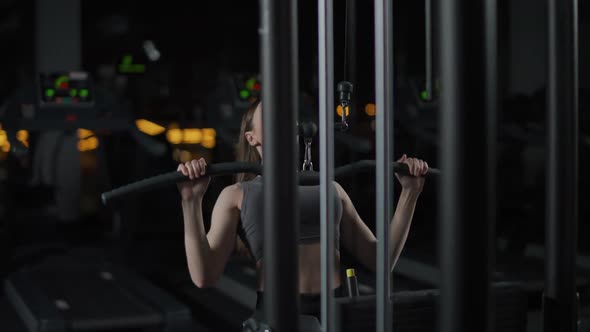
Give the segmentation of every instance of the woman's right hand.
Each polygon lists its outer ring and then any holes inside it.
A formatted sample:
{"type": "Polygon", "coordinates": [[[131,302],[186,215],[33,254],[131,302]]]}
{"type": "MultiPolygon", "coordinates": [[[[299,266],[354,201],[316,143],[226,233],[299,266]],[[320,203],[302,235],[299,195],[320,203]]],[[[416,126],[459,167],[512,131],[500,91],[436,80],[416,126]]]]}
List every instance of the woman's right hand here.
{"type": "Polygon", "coordinates": [[[205,176],[205,172],[207,164],[204,158],[200,158],[200,159],[187,162],[179,165],[177,170],[190,178],[190,181],[181,182],[177,184],[183,201],[191,201],[197,199],[202,199],[208,187],[210,180],[210,176],[205,176]]]}

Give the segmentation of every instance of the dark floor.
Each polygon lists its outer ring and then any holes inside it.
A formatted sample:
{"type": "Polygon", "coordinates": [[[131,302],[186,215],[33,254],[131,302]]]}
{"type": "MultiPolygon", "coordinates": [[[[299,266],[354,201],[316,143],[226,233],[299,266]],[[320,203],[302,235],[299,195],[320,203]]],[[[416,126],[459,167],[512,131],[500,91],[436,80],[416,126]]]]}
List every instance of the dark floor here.
{"type": "MultiPolygon", "coordinates": [[[[208,289],[199,289],[193,285],[185,270],[176,266],[178,262],[167,260],[165,250],[160,251],[160,255],[147,255],[148,249],[144,249],[141,255],[143,264],[135,263],[147,278],[171,294],[177,299],[189,307],[193,313],[194,325],[193,331],[225,331],[237,329],[244,319],[249,317],[256,298],[250,298],[250,306],[248,306],[248,292],[251,292],[254,278],[246,261],[238,259],[228,266],[224,280],[221,284],[230,290],[208,289]],[[239,303],[240,296],[245,297],[247,303],[239,303]]],[[[4,295],[0,295],[0,321],[4,331],[19,332],[26,330],[22,322],[4,295]]],[[[539,308],[531,307],[527,319],[528,324],[527,331],[541,331],[542,315],[539,308]]],[[[420,289],[420,283],[413,282],[407,278],[399,277],[395,283],[397,292],[406,289],[420,289]]],[[[361,270],[359,276],[366,292],[370,292],[374,283],[366,273],[361,270]]],[[[590,318],[590,306],[586,305],[580,310],[583,317],[590,318]]]]}
{"type": "MultiPolygon", "coordinates": [[[[187,271],[182,238],[175,234],[158,233],[144,236],[125,242],[102,243],[89,250],[98,250],[104,259],[132,269],[154,284],[159,287],[190,308],[193,315],[194,331],[225,331],[239,329],[240,323],[251,315],[255,302],[255,272],[251,263],[247,259],[233,258],[217,288],[207,289],[198,289],[191,281],[187,271]]],[[[543,286],[543,262],[533,257],[521,257],[517,259],[506,259],[499,257],[497,276],[498,280],[514,280],[523,282],[529,293],[528,331],[541,331],[542,317],[540,305],[541,293],[543,286]]],[[[433,274],[423,280],[401,272],[404,268],[404,262],[412,262],[434,266],[436,262],[434,254],[418,250],[410,245],[404,252],[399,263],[399,272],[395,274],[393,283],[394,291],[418,290],[437,288],[429,281],[436,280],[436,269],[430,270],[426,269],[422,274],[433,274]]],[[[49,245],[44,247],[34,244],[36,239],[31,239],[31,245],[21,245],[19,249],[12,251],[11,260],[18,260],[17,263],[7,264],[9,272],[19,266],[39,264],[47,255],[68,253],[83,248],[76,244],[64,245],[63,241],[48,241],[49,245]]],[[[0,320],[1,330],[15,332],[26,331],[25,327],[5,296],[0,289],[0,320]]],[[[582,298],[581,317],[590,319],[590,293],[589,288],[590,272],[581,268],[579,282],[582,298]]],[[[373,294],[375,287],[374,275],[351,262],[347,262],[348,266],[356,268],[362,294],[373,294]]],[[[416,273],[420,270],[410,265],[411,272],[416,273]]]]}

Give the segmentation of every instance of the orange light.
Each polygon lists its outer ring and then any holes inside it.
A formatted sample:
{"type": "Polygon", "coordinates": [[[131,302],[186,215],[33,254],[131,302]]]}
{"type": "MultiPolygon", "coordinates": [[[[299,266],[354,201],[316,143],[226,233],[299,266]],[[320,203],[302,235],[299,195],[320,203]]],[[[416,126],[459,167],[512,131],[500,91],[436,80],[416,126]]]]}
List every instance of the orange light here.
{"type": "MultiPolygon", "coordinates": [[[[338,116],[342,116],[342,107],[343,106],[339,105],[337,107],[337,114],[338,116]]],[[[350,115],[349,106],[346,106],[346,116],[349,116],[350,115]]]]}
{"type": "Polygon", "coordinates": [[[215,147],[216,143],[216,141],[214,137],[204,137],[201,143],[202,146],[208,149],[211,149],[215,147]]]}
{"type": "Polygon", "coordinates": [[[88,137],[90,138],[79,140],[78,143],[78,150],[81,152],[85,152],[97,149],[99,145],[99,141],[97,137],[88,137]]]}
{"type": "Polygon", "coordinates": [[[97,149],[99,145],[99,141],[97,137],[92,137],[88,139],[87,140],[89,145],[89,149],[92,150],[97,149]]]}
{"type": "Polygon", "coordinates": [[[189,128],[191,129],[184,129],[183,134],[183,143],[190,144],[197,144],[201,143],[203,135],[201,129],[193,128],[189,128]]]}
{"type": "Polygon", "coordinates": [[[208,149],[211,149],[215,147],[216,143],[216,133],[215,129],[211,128],[202,128],[203,136],[201,143],[202,146],[208,149]]]}
{"type": "Polygon", "coordinates": [[[25,142],[28,140],[29,136],[29,135],[28,131],[24,130],[19,130],[16,135],[17,140],[18,140],[24,143],[25,142]]]}
{"type": "Polygon", "coordinates": [[[174,144],[200,144],[205,147],[214,147],[215,143],[216,131],[212,128],[191,128],[181,129],[175,124],[171,124],[166,132],[166,136],[169,143],[174,144]]]}
{"type": "Polygon", "coordinates": [[[0,146],[2,146],[6,144],[7,142],[8,144],[6,132],[4,130],[0,130],[0,146]]]}
{"type": "Polygon", "coordinates": [[[207,136],[215,138],[216,136],[216,132],[214,128],[202,128],[203,136],[207,136]]]}
{"type": "Polygon", "coordinates": [[[182,142],[183,138],[183,132],[182,130],[177,128],[172,128],[174,129],[169,129],[166,134],[166,137],[169,143],[174,144],[178,144],[182,142]]]}
{"type": "Polygon", "coordinates": [[[365,106],[365,113],[370,116],[375,116],[376,112],[376,108],[375,104],[371,103],[370,103],[365,106]]]}
{"type": "Polygon", "coordinates": [[[28,148],[29,146],[28,140],[29,136],[29,135],[28,131],[24,130],[19,130],[16,135],[17,140],[21,142],[24,146],[28,148]]]}
{"type": "Polygon", "coordinates": [[[0,151],[7,153],[10,151],[10,144],[8,141],[6,132],[3,129],[2,131],[2,126],[0,123],[0,151]]]}
{"type": "Polygon", "coordinates": [[[166,130],[164,127],[152,122],[145,119],[140,119],[136,120],[136,125],[138,129],[139,130],[144,133],[151,136],[155,136],[160,134],[164,132],[166,130]]]}
{"type": "Polygon", "coordinates": [[[78,138],[81,139],[87,139],[95,135],[92,131],[85,129],[82,128],[78,129],[78,138]]]}

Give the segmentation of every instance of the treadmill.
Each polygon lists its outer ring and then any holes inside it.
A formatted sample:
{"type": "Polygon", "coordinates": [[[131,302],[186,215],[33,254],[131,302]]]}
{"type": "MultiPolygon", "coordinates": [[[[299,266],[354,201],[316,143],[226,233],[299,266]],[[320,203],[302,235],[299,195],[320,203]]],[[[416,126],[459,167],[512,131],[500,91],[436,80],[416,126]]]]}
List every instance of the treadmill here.
{"type": "MultiPolygon", "coordinates": [[[[110,261],[103,249],[83,248],[70,249],[65,253],[49,257],[37,264],[25,266],[9,275],[4,282],[5,299],[17,315],[28,332],[87,331],[95,332],[119,330],[148,331],[207,331],[192,320],[190,309],[174,297],[133,271],[110,261]]],[[[62,72],[39,75],[34,93],[35,100],[24,98],[13,98],[3,123],[12,147],[11,153],[28,154],[28,148],[16,140],[16,131],[22,129],[33,131],[53,130],[64,131],[84,128],[98,132],[125,132],[130,134],[138,144],[153,154],[158,155],[166,151],[166,146],[140,133],[133,124],[131,116],[124,112],[110,112],[116,105],[107,94],[101,95],[94,87],[90,75],[84,72],[62,72]]]]}

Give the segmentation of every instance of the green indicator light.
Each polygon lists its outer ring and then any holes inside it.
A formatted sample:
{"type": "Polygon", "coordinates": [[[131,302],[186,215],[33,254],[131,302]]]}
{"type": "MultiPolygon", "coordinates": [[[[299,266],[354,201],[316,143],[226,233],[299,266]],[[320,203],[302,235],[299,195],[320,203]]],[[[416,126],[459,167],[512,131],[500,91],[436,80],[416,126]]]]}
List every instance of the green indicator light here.
{"type": "Polygon", "coordinates": [[[121,64],[118,66],[120,74],[121,73],[145,73],[145,65],[143,64],[134,64],[130,65],[126,64],[121,64]]]}
{"type": "Polygon", "coordinates": [[[69,77],[64,75],[63,75],[59,77],[55,80],[55,88],[59,88],[63,86],[61,85],[67,84],[69,81],[69,77]]]}
{"type": "Polygon", "coordinates": [[[243,99],[245,99],[249,97],[250,95],[249,91],[247,90],[241,90],[240,93],[240,97],[243,99]]]}
{"type": "Polygon", "coordinates": [[[77,95],[77,89],[71,89],[70,91],[70,95],[73,97],[76,97],[77,95]]]}
{"type": "Polygon", "coordinates": [[[136,73],[144,73],[145,71],[145,65],[141,64],[137,64],[133,65],[132,71],[136,73]]]}
{"type": "Polygon", "coordinates": [[[254,86],[256,82],[256,80],[252,78],[253,79],[249,79],[246,83],[246,88],[249,90],[253,90],[254,88],[254,86]]]}
{"type": "Polygon", "coordinates": [[[55,94],[55,90],[51,89],[46,89],[45,92],[45,96],[48,97],[53,97],[55,94]]]}
{"type": "Polygon", "coordinates": [[[133,61],[133,57],[130,55],[125,55],[124,57],[123,55],[122,64],[125,65],[131,65],[133,61]]]}
{"type": "Polygon", "coordinates": [[[84,98],[88,96],[88,90],[86,89],[81,89],[80,92],[80,97],[84,98]]]}
{"type": "Polygon", "coordinates": [[[426,100],[430,99],[429,98],[429,95],[427,91],[425,90],[423,90],[420,95],[421,99],[426,100]]]}

